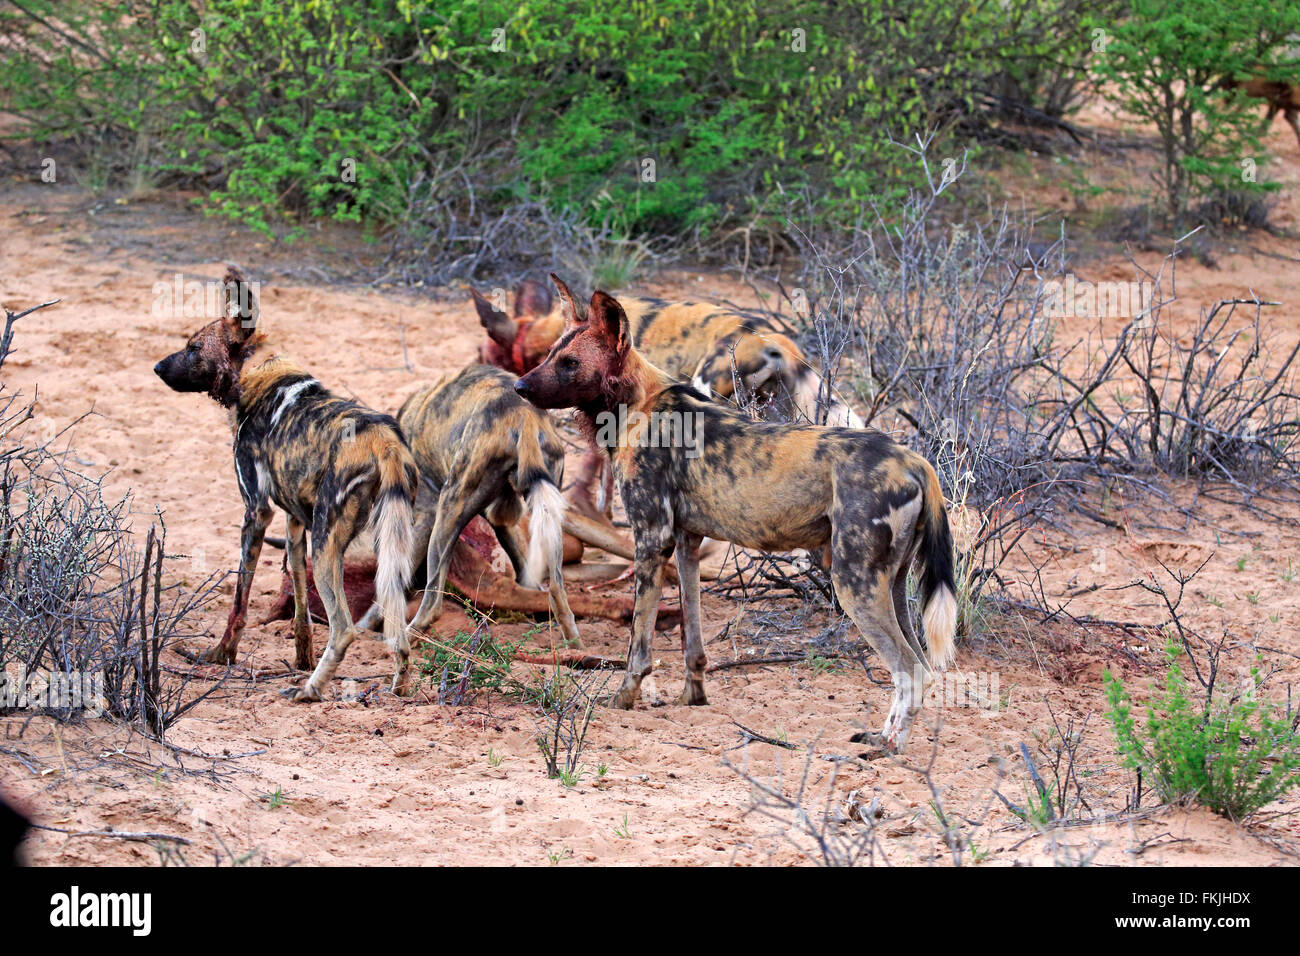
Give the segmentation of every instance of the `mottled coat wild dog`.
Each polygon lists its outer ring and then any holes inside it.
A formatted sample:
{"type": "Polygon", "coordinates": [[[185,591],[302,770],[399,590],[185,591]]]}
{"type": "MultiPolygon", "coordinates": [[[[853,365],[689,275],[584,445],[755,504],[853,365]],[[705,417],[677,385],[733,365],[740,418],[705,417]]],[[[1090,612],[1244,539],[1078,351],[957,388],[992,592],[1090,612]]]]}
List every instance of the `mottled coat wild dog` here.
{"type": "MultiPolygon", "coordinates": [[[[764,316],[705,303],[671,303],[661,299],[628,297],[620,300],[629,319],[633,346],[652,364],[680,382],[691,382],[700,392],[724,401],[751,401],[778,417],[862,428],[862,419],[837,397],[786,331],[764,316]]],[[[526,279],[516,288],[513,319],[477,291],[470,289],[479,317],[489,339],[481,348],[481,360],[522,376],[540,364],[563,333],[565,317],[545,285],[526,279]]],[[[587,458],[575,487],[574,506],[591,517],[608,510],[608,500],[598,503],[597,485],[604,457],[597,451],[587,458]]]]}
{"type": "MultiPolygon", "coordinates": [[[[458,537],[476,514],[484,515],[510,561],[520,586],[538,588],[545,579],[552,609],[566,642],[578,642],[578,632],[562,582],[563,518],[567,505],[559,490],[563,478],[564,446],[547,414],[520,398],[514,391],[515,376],[492,366],[475,364],[412,394],[396,416],[422,475],[438,495],[435,511],[417,522],[411,565],[427,552],[427,583],[411,629],[426,630],[440,615],[448,568],[458,537]],[[524,513],[526,500],[529,519],[529,540],[526,553],[519,547],[514,527],[524,513]]],[[[377,603],[359,623],[368,628],[383,612],[377,603]]]]}
{"type": "Polygon", "coordinates": [[[705,704],[705,658],[699,619],[698,545],[705,536],[763,550],[829,549],[831,574],[838,600],[890,669],[895,687],[892,706],[881,734],[857,735],[894,751],[902,750],[934,670],[943,670],[953,657],[956,613],[952,538],[938,478],[928,462],[875,430],[749,422],[742,414],[713,402],[651,365],[634,347],[629,319],[619,302],[599,291],[592,297],[586,322],[581,320],[565,285],[555,278],[568,313],[567,328],[544,363],[518,381],[517,391],[542,408],[575,407],[594,434],[622,405],[642,414],[641,429],[667,428],[689,415],[702,423],[698,451],[692,456],[658,436],[626,433],[604,447],[612,461],[635,540],[635,605],[626,676],[611,703],[631,708],[651,667],[650,642],[667,560],[676,549],[682,602],[682,643],[688,678],[679,703],[705,704]],[[906,575],[914,560],[922,566],[923,643],[912,630],[906,609],[906,575]]]}
{"type": "MultiPolygon", "coordinates": [[[[656,298],[627,297],[620,300],[631,326],[633,346],[651,363],[678,381],[692,383],[699,391],[728,401],[736,397],[771,405],[786,418],[820,422],[833,425],[862,427],[861,419],[835,396],[786,331],[766,316],[705,303],[685,302],[672,303],[656,298]]],[[[515,290],[514,318],[495,308],[486,297],[471,288],[479,319],[489,337],[481,348],[481,361],[522,376],[540,364],[563,333],[565,318],[562,310],[554,306],[549,288],[532,280],[524,280],[515,290]]]]}
{"type": "Polygon", "coordinates": [[[192,335],[185,348],[159,361],[154,370],[169,387],[179,392],[206,392],[229,411],[234,438],[235,470],[244,505],[239,576],[233,605],[222,640],[203,654],[202,660],[228,664],[234,661],[244,627],[252,581],[274,504],[287,514],[286,550],[294,588],[295,664],[300,669],[312,668],[313,659],[306,593],[306,532],[311,529],[314,579],[326,609],[330,634],[328,646],[306,683],[285,693],[297,701],[319,700],[358,631],[351,618],[343,585],[343,557],[350,541],[368,525],[374,534],[377,560],[376,590],[385,613],[384,636],[397,661],[391,688],[400,694],[406,690],[410,649],[405,620],[405,591],[409,580],[414,498],[418,481],[417,465],[393,418],[331,394],[305,370],[275,353],[258,327],[258,306],[244,277],[231,266],[223,283],[223,316],[192,335]]]}

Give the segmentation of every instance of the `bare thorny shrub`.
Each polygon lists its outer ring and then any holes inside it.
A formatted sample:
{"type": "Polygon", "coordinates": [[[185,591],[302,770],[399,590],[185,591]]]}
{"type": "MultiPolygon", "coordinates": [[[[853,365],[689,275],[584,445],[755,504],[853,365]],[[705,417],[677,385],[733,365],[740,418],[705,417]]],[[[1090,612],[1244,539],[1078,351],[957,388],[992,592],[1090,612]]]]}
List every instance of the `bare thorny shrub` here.
{"type": "Polygon", "coordinates": [[[582,757],[588,731],[610,675],[580,675],[561,667],[556,667],[546,673],[539,674],[533,682],[520,684],[521,695],[535,706],[536,733],[534,739],[544,759],[548,778],[561,780],[567,787],[575,786],[585,773],[582,757]]]}
{"type": "Polygon", "coordinates": [[[750,786],[750,798],[745,815],[754,814],[777,823],[776,837],[813,862],[828,867],[889,865],[896,862],[962,865],[979,862],[984,853],[972,836],[989,821],[996,784],[981,798],[959,813],[948,806],[948,795],[935,779],[938,734],[924,763],[899,756],[891,759],[897,768],[923,784],[929,796],[925,804],[910,812],[889,814],[879,798],[860,789],[840,795],[838,784],[843,767],[853,767],[853,758],[817,753],[816,742],[809,743],[803,764],[788,775],[783,771],[767,780],[725,759],[722,763],[750,786]],[[814,769],[820,761],[829,761],[831,770],[824,778],[814,769]],[[918,861],[916,841],[895,839],[916,835],[922,846],[918,861]]]}
{"type": "Polygon", "coordinates": [[[1151,467],[1167,475],[1225,484],[1251,496],[1295,492],[1300,482],[1300,396],[1295,389],[1295,372],[1300,343],[1288,349],[1271,348],[1261,319],[1264,306],[1277,305],[1257,298],[1221,300],[1202,310],[1194,325],[1179,334],[1168,308],[1176,299],[1177,247],[1155,273],[1134,266],[1153,291],[1151,307],[1123,329],[1114,351],[1132,375],[1137,401],[1116,401],[1117,408],[1094,405],[1074,418],[1081,454],[1101,472],[1115,475],[1151,467]]]}
{"type": "MultiPolygon", "coordinates": [[[[1097,310],[1079,313],[1061,297],[1067,265],[1064,234],[1036,242],[1033,218],[1004,208],[981,221],[948,222],[944,198],[965,173],[964,160],[948,159],[936,170],[928,154],[930,140],[921,138],[908,150],[922,173],[922,186],[910,191],[900,215],[888,218],[880,209],[847,236],[799,231],[805,267],[797,287],[780,291],[793,310],[809,360],[826,372],[827,389],[850,395],[866,421],[922,453],[935,467],[948,499],[959,552],[958,579],[962,634],[975,633],[988,608],[984,599],[1010,583],[1004,569],[1024,536],[1038,523],[1056,522],[1062,506],[1097,519],[1083,492],[1123,481],[1146,493],[1156,488],[1151,476],[1188,477],[1237,490],[1257,503],[1265,493],[1294,492],[1300,483],[1300,408],[1293,382],[1299,348],[1269,350],[1258,298],[1220,302],[1206,309],[1189,334],[1175,334],[1171,307],[1179,243],[1156,274],[1136,268],[1135,285],[1147,290],[1118,331],[1107,333],[1097,310]]],[[[813,564],[809,578],[796,582],[808,565],[780,555],[721,581],[722,590],[739,591],[738,579],[749,577],[758,593],[793,593],[802,600],[830,595],[829,583],[813,564]]],[[[1041,590],[1029,588],[1030,597],[1047,610],[1041,590]]]]}
{"type": "MultiPolygon", "coordinates": [[[[188,636],[191,618],[215,596],[219,575],[211,575],[196,589],[163,584],[165,530],[160,517],[149,529],[142,549],[130,529],[130,498],[106,499],[102,479],[76,471],[68,445],[74,424],[52,435],[37,434],[35,403],[0,382],[0,667],[10,682],[0,708],[22,706],[24,691],[41,692],[38,676],[51,688],[67,688],[67,693],[39,693],[37,710],[65,720],[98,709],[160,737],[172,723],[220,686],[218,681],[199,694],[190,693],[189,677],[166,677],[160,657],[175,641],[188,636]],[[102,700],[86,700],[82,692],[93,688],[102,700]]],[[[0,342],[0,371],[10,352],[15,322],[42,306],[17,313],[7,312],[0,342]]]]}
{"type": "Polygon", "coordinates": [[[434,185],[427,173],[419,173],[419,181],[407,184],[409,206],[400,213],[405,226],[392,232],[386,257],[379,267],[376,282],[394,281],[412,284],[437,285],[490,273],[503,283],[537,271],[539,263],[546,263],[579,285],[614,290],[625,286],[643,265],[660,264],[668,253],[662,244],[624,234],[609,217],[598,227],[585,222],[573,208],[556,209],[545,202],[520,199],[502,210],[478,201],[471,183],[458,168],[446,172],[441,183],[434,185]]]}

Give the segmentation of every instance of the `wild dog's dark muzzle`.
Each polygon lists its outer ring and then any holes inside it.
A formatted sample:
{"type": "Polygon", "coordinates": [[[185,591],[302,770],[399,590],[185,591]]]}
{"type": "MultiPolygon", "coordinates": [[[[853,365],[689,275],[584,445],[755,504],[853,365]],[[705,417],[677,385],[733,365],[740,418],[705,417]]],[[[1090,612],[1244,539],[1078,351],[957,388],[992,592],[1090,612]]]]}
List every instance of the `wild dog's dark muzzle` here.
{"type": "Polygon", "coordinates": [[[156,363],[153,370],[164,383],[172,389],[181,392],[206,391],[210,383],[202,380],[195,372],[194,363],[186,350],[168,356],[156,363]]]}

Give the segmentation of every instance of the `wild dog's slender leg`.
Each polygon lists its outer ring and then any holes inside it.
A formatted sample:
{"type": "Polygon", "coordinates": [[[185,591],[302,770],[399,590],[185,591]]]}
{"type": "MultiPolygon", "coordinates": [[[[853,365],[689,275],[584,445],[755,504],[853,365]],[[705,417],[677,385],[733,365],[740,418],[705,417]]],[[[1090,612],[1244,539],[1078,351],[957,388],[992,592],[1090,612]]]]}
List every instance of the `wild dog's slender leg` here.
{"type": "Polygon", "coordinates": [[[565,592],[561,565],[558,561],[549,568],[548,588],[551,610],[559,624],[563,638],[567,644],[580,648],[583,646],[576,626],[576,622],[565,592]]]}
{"type": "Polygon", "coordinates": [[[895,618],[909,645],[917,656],[923,660],[928,659],[924,648],[911,623],[907,601],[907,587],[906,583],[908,566],[904,563],[894,580],[892,591],[895,618]]]}
{"type": "Polygon", "coordinates": [[[494,489],[481,486],[467,487],[468,482],[463,478],[445,486],[439,496],[436,515],[426,552],[427,570],[426,587],[418,610],[410,623],[411,629],[425,632],[440,615],[447,571],[457,539],[471,519],[485,508],[494,489]]]}
{"type": "Polygon", "coordinates": [[[225,664],[233,664],[246,622],[247,609],[253,578],[260,555],[266,530],[273,513],[268,501],[258,505],[249,506],[245,513],[241,530],[241,557],[233,605],[229,615],[225,632],[219,643],[201,654],[199,660],[206,662],[225,664]]]}
{"type": "Polygon", "coordinates": [[[294,590],[294,617],[292,626],[295,644],[295,667],[300,670],[310,670],[314,664],[312,650],[311,628],[307,594],[306,567],[306,529],[303,523],[288,516],[285,545],[286,555],[294,590]]]}
{"type": "MultiPolygon", "coordinates": [[[[647,527],[638,522],[634,523],[635,546],[633,623],[627,658],[627,669],[621,686],[610,701],[610,707],[631,710],[639,696],[641,682],[652,669],[650,644],[654,631],[660,597],[662,592],[666,562],[672,554],[674,545],[672,528],[668,517],[664,516],[662,521],[647,527]]],[[[625,503],[627,498],[625,485],[625,503]]]]}
{"type": "Polygon", "coordinates": [[[319,521],[313,531],[314,552],[313,577],[328,618],[330,635],[328,643],[315,669],[302,686],[288,689],[284,695],[298,702],[319,701],[333,678],[349,646],[359,633],[352,621],[344,588],[343,560],[347,545],[353,535],[357,509],[351,502],[347,509],[324,534],[319,521]]]}
{"type": "Polygon", "coordinates": [[[929,672],[925,657],[906,636],[895,613],[895,591],[898,580],[905,577],[902,563],[912,557],[914,531],[922,500],[919,492],[881,511],[885,502],[869,497],[841,499],[837,492],[831,515],[832,580],[837,599],[889,669],[894,685],[893,701],[881,735],[857,734],[854,741],[868,740],[894,752],[902,751],[920,703],[922,687],[915,686],[918,675],[923,684],[928,682],[929,672]]]}
{"type": "Polygon", "coordinates": [[[700,617],[700,604],[699,553],[701,537],[679,530],[676,537],[676,554],[681,602],[682,651],[686,669],[686,684],[677,702],[683,705],[707,705],[704,683],[704,672],[707,661],[702,641],[700,617]]]}
{"type": "Polygon", "coordinates": [[[516,583],[520,581],[524,568],[524,560],[523,553],[512,526],[505,524],[492,524],[493,531],[499,543],[510,562],[514,572],[516,583]]]}
{"type": "Polygon", "coordinates": [[[922,658],[914,652],[895,620],[888,569],[854,567],[852,554],[841,561],[839,553],[832,571],[832,579],[842,606],[889,669],[895,687],[890,711],[880,734],[857,734],[852,740],[876,743],[896,753],[905,745],[912,721],[919,708],[920,697],[913,685],[915,675],[928,672],[922,658]]]}

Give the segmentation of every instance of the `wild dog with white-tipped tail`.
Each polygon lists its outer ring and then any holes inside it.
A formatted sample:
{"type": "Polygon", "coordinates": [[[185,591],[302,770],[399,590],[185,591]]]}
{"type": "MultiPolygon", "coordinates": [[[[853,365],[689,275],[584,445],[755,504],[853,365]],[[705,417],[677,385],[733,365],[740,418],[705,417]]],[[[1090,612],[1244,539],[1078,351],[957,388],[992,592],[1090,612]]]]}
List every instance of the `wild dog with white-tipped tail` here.
{"type": "MultiPolygon", "coordinates": [[[[496,368],[476,363],[410,395],[398,413],[397,420],[411,447],[423,478],[438,494],[432,523],[422,511],[413,544],[412,563],[427,554],[427,580],[421,603],[410,625],[416,631],[426,631],[440,616],[448,568],[457,539],[471,519],[480,513],[487,520],[513,567],[520,586],[548,589],[551,609],[566,643],[579,643],[576,625],[563,585],[563,521],[567,504],[561,493],[565,448],[548,415],[520,398],[514,391],[515,376],[496,368]],[[525,551],[516,539],[515,525],[527,510],[529,538],[525,551]]],[[[383,611],[377,604],[361,619],[360,626],[372,628],[383,611]]]]}
{"type": "Polygon", "coordinates": [[[581,318],[565,285],[555,278],[567,308],[568,325],[545,361],[518,381],[517,392],[542,408],[575,407],[595,436],[597,421],[623,407],[639,412],[647,426],[688,416],[702,416],[698,446],[690,456],[670,441],[605,441],[635,540],[634,617],[626,674],[611,706],[631,709],[651,668],[650,642],[668,558],[677,553],[687,682],[678,703],[705,705],[705,655],[700,628],[698,544],[705,536],[760,550],[828,549],[832,582],[840,603],[891,671],[894,687],[892,706],[882,732],[855,736],[892,752],[902,751],[934,672],[946,668],[953,656],[957,612],[951,531],[937,474],[926,460],[875,430],[753,422],[655,367],[636,350],[628,317],[618,301],[598,291],[581,318]],[[914,633],[908,618],[905,577],[915,561],[921,571],[923,641],[914,633]]]}
{"type": "Polygon", "coordinates": [[[349,544],[367,526],[374,535],[377,561],[376,592],[386,611],[384,636],[397,661],[391,689],[398,694],[407,692],[410,646],[405,621],[405,590],[409,580],[414,501],[419,479],[415,461],[393,418],[331,394],[303,368],[278,355],[258,327],[258,305],[241,273],[231,266],[224,280],[222,317],[193,334],[184,348],[158,362],[154,370],[170,388],[180,392],[206,392],[229,411],[234,438],[235,470],[245,509],[241,538],[241,560],[234,602],[222,640],[200,656],[203,661],[232,664],[244,629],[252,581],[274,505],[287,512],[286,556],[294,586],[295,666],[310,669],[313,661],[306,579],[306,533],[312,533],[314,579],[329,621],[330,640],[313,672],[301,687],[290,688],[285,695],[302,702],[320,700],[358,630],[351,619],[344,587],[343,558],[349,544]]]}

